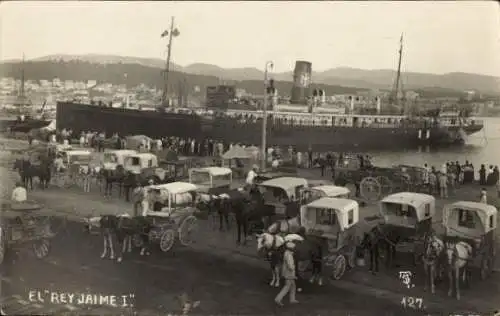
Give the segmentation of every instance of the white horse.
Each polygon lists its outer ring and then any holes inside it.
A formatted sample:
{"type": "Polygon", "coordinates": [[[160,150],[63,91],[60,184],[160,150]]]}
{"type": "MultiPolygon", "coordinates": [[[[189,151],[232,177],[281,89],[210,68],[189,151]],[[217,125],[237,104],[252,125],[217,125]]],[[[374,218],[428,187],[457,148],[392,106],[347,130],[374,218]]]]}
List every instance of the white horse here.
{"type": "Polygon", "coordinates": [[[436,234],[430,233],[425,236],[424,246],[425,245],[424,253],[422,258],[424,266],[425,276],[425,281],[424,290],[427,290],[428,286],[430,282],[431,292],[433,295],[435,292],[435,287],[436,271],[438,268],[439,262],[444,250],[444,243],[436,234]]]}
{"type": "Polygon", "coordinates": [[[283,258],[283,247],[286,242],[292,241],[302,241],[305,239],[301,236],[296,234],[290,234],[283,237],[279,235],[268,233],[257,234],[257,251],[266,255],[270,263],[272,274],[272,279],[269,286],[280,287],[281,269],[281,265],[283,258]]]}
{"type": "Polygon", "coordinates": [[[461,241],[457,243],[446,242],[446,252],[448,263],[448,273],[449,285],[448,296],[452,297],[453,289],[453,282],[454,280],[455,287],[456,299],[460,301],[460,271],[462,268],[462,280],[465,281],[466,280],[467,266],[468,261],[471,259],[473,250],[471,245],[466,242],[461,241]]]}
{"type": "Polygon", "coordinates": [[[300,218],[301,217],[297,216],[296,217],[286,220],[280,220],[272,224],[267,228],[266,232],[270,233],[271,234],[294,234],[299,232],[301,227],[300,222],[300,218]]]}

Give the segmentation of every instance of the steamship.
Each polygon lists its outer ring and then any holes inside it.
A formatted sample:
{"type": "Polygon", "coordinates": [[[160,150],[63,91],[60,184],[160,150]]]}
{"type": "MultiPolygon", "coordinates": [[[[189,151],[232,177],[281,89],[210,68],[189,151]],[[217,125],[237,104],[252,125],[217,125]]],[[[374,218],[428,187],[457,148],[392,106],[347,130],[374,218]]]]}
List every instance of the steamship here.
{"type": "MultiPolygon", "coordinates": [[[[463,113],[423,115],[416,116],[408,114],[394,115],[381,115],[381,99],[377,99],[374,113],[367,114],[357,113],[354,104],[354,96],[349,99],[350,106],[343,112],[317,105],[319,100],[324,91],[310,93],[312,64],[306,61],[296,61],[290,105],[281,105],[271,102],[270,108],[252,109],[235,109],[233,102],[235,95],[235,86],[207,87],[207,107],[200,110],[184,108],[171,108],[160,111],[143,111],[139,109],[117,108],[69,102],[58,102],[56,122],[59,129],[70,128],[75,132],[88,131],[104,131],[108,134],[117,133],[121,135],[144,134],[153,137],[174,136],[201,139],[209,138],[233,143],[260,144],[263,125],[263,117],[267,116],[267,141],[268,145],[287,146],[293,145],[299,150],[329,150],[344,151],[397,150],[419,146],[431,146],[438,147],[464,143],[468,135],[478,132],[484,127],[482,121],[467,117],[463,113]]],[[[397,96],[400,71],[402,47],[399,55],[400,59],[395,83],[397,96]]],[[[275,90],[270,79],[269,96],[270,100],[277,100],[273,94],[275,90]]]]}

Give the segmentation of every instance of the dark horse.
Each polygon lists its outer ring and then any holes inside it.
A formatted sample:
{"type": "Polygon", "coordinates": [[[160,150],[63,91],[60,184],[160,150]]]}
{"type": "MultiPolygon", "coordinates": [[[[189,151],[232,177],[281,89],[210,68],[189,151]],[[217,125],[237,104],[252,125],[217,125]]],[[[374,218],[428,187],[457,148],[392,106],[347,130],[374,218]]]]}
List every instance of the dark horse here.
{"type": "Polygon", "coordinates": [[[369,270],[374,274],[379,270],[379,260],[381,256],[381,252],[384,254],[386,267],[392,267],[396,258],[396,244],[400,241],[400,237],[395,230],[388,229],[383,225],[377,225],[369,231],[364,233],[362,241],[360,245],[362,249],[367,249],[369,253],[370,266],[369,270]]]}
{"type": "Polygon", "coordinates": [[[126,176],[126,171],[122,165],[118,165],[115,170],[105,169],[101,169],[99,173],[101,178],[103,179],[105,184],[104,189],[104,196],[112,197],[113,185],[114,183],[118,184],[119,190],[119,197],[123,196],[122,195],[123,183],[126,176]]]}
{"type": "Polygon", "coordinates": [[[41,163],[36,165],[27,160],[21,159],[16,159],[13,166],[13,170],[18,171],[24,186],[33,190],[33,178],[36,177],[39,179],[41,189],[48,188],[51,178],[51,164],[48,159],[42,159],[41,163]]]}
{"type": "Polygon", "coordinates": [[[149,218],[141,216],[131,217],[127,215],[104,215],[104,216],[86,219],[85,226],[86,230],[89,231],[94,227],[98,227],[103,237],[103,252],[100,258],[105,258],[109,252],[110,259],[115,259],[115,249],[113,241],[113,236],[116,237],[116,241],[118,242],[118,252],[117,261],[122,262],[124,252],[132,252],[132,238],[138,235],[142,242],[141,255],[149,255],[150,243],[149,234],[153,226],[151,221],[149,218]]]}

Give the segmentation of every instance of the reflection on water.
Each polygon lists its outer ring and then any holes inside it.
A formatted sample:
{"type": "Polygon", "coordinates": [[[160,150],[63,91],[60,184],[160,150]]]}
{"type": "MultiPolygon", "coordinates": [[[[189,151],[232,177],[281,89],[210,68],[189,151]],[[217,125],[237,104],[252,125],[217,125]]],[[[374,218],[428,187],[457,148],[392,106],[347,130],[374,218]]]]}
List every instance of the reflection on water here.
{"type": "Polygon", "coordinates": [[[430,150],[424,147],[418,150],[395,152],[370,152],[376,165],[387,166],[402,164],[422,165],[426,163],[437,167],[446,161],[456,161],[463,162],[467,159],[476,166],[483,164],[491,164],[496,165],[500,164],[500,118],[484,118],[485,129],[475,134],[470,135],[465,146],[457,148],[444,149],[438,150],[430,150]]]}

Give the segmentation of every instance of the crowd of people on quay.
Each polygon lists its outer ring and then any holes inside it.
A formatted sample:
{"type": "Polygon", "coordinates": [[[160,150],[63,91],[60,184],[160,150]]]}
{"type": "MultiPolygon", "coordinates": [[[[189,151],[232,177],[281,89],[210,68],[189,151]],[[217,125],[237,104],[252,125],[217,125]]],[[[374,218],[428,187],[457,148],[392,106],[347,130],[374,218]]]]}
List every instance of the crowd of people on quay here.
{"type": "MultiPolygon", "coordinates": [[[[106,133],[92,131],[82,132],[76,137],[71,130],[63,129],[48,136],[49,140],[62,143],[71,139],[78,139],[78,143],[83,147],[91,147],[100,152],[106,148],[121,149],[136,149],[142,152],[156,152],[166,148],[184,156],[219,157],[235,145],[245,148],[247,144],[234,144],[209,138],[203,139],[186,138],[171,136],[166,136],[159,139],[143,138],[136,148],[131,148],[127,143],[128,137],[115,134],[108,138],[106,133]]],[[[431,194],[445,198],[460,185],[472,183],[479,179],[478,183],[486,188],[482,191],[487,191],[486,187],[496,186],[500,197],[499,172],[498,166],[482,164],[478,170],[469,160],[464,163],[449,161],[438,167],[425,163],[422,167],[423,173],[420,179],[431,194]]],[[[311,146],[307,152],[296,151],[292,145],[283,150],[277,146],[272,146],[267,149],[267,157],[272,167],[278,167],[285,159],[298,168],[319,168],[322,177],[326,176],[326,170],[331,169],[331,177],[335,181],[335,170],[341,166],[345,157],[351,154],[334,152],[322,153],[314,152],[311,146]]],[[[370,166],[371,158],[367,155],[357,155],[360,161],[360,168],[370,166]]],[[[255,153],[255,161],[259,158],[260,154],[257,147],[249,145],[257,149],[255,153]]]]}

